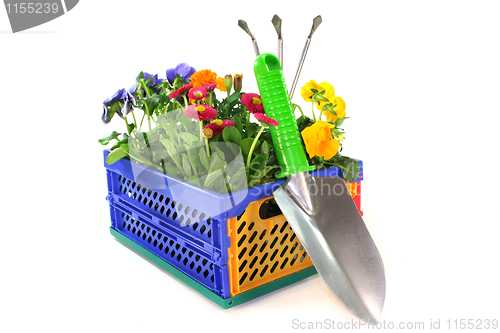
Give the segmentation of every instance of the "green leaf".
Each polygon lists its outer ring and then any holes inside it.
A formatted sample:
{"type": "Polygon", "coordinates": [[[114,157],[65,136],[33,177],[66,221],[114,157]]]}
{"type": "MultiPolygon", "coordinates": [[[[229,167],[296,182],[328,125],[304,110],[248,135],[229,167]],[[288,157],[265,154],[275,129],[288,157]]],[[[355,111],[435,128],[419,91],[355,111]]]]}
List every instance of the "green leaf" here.
{"type": "Polygon", "coordinates": [[[260,181],[266,174],[265,170],[267,162],[269,155],[258,154],[250,163],[249,176],[249,184],[248,182],[249,187],[251,187],[258,184],[260,181]]]}
{"type": "Polygon", "coordinates": [[[129,123],[131,124],[127,124],[127,128],[129,133],[131,133],[135,127],[135,124],[133,123],[129,123]]]}
{"type": "Polygon", "coordinates": [[[271,147],[266,141],[264,141],[261,146],[260,153],[265,155],[270,153],[271,147]]]}
{"type": "Polygon", "coordinates": [[[186,150],[193,169],[197,168],[198,170],[202,171],[204,168],[200,160],[200,155],[198,151],[199,150],[204,150],[204,149],[203,145],[202,147],[193,147],[186,150]]]}
{"type": "Polygon", "coordinates": [[[122,133],[119,133],[115,131],[113,131],[110,135],[104,138],[99,139],[98,142],[103,145],[105,145],[109,144],[109,142],[115,139],[116,140],[118,140],[118,136],[122,133]]]}
{"type": "Polygon", "coordinates": [[[343,169],[343,178],[347,181],[351,183],[356,181],[359,175],[360,169],[360,165],[356,161],[352,160],[345,166],[345,169],[343,169]]]}
{"type": "Polygon", "coordinates": [[[255,132],[257,132],[260,126],[255,123],[250,123],[246,129],[246,131],[245,135],[247,138],[251,138],[255,132]]]}
{"type": "Polygon", "coordinates": [[[193,175],[192,169],[191,168],[191,164],[187,155],[187,154],[182,153],[184,154],[181,154],[182,160],[182,167],[186,176],[189,177],[193,175]]]}
{"type": "Polygon", "coordinates": [[[192,146],[193,142],[198,141],[199,138],[196,136],[190,133],[186,132],[183,132],[178,134],[178,136],[190,147],[192,146]]]}
{"type": "Polygon", "coordinates": [[[165,129],[170,140],[171,140],[176,143],[178,143],[179,139],[178,134],[179,126],[174,121],[170,120],[169,122],[164,118],[162,117],[160,121],[160,126],[161,126],[165,129]]]}
{"type": "Polygon", "coordinates": [[[219,179],[222,178],[222,169],[221,171],[220,169],[213,172],[210,172],[207,176],[204,183],[204,187],[208,188],[212,188],[213,184],[219,179]]]}
{"type": "Polygon", "coordinates": [[[214,151],[212,155],[212,157],[216,154],[220,160],[225,161],[225,154],[218,145],[211,145],[212,150],[214,151]]]}
{"type": "Polygon", "coordinates": [[[205,149],[200,149],[199,152],[199,158],[202,165],[208,170],[210,166],[210,163],[206,152],[205,149]]]}
{"type": "Polygon", "coordinates": [[[195,131],[197,124],[198,126],[197,122],[195,123],[192,118],[190,118],[184,115],[184,113],[180,112],[176,117],[179,122],[183,125],[186,131],[187,132],[192,133],[195,131]]]}
{"type": "Polygon", "coordinates": [[[153,96],[145,98],[144,101],[147,105],[147,113],[151,116],[153,115],[154,111],[158,106],[160,102],[160,98],[159,95],[153,95],[153,96]]]}
{"type": "Polygon", "coordinates": [[[329,99],[320,94],[314,94],[312,98],[313,101],[329,101],[329,99]]]}
{"type": "Polygon", "coordinates": [[[180,175],[177,168],[175,164],[171,163],[168,163],[171,161],[165,161],[163,164],[163,166],[165,170],[166,173],[172,176],[177,177],[182,177],[182,175],[180,175]]]}
{"type": "Polygon", "coordinates": [[[227,164],[226,163],[223,156],[222,159],[219,154],[216,152],[212,154],[211,158],[211,162],[209,170],[211,171],[211,172],[215,170],[225,168],[223,167],[227,164]]]}
{"type": "Polygon", "coordinates": [[[335,126],[338,127],[342,126],[342,125],[346,118],[347,119],[350,117],[345,117],[343,118],[337,119],[334,123],[335,126]]]}
{"type": "Polygon", "coordinates": [[[299,117],[297,121],[297,125],[299,130],[299,133],[303,131],[305,128],[311,124],[313,124],[313,120],[307,117],[302,116],[300,117],[299,117]]]}
{"type": "Polygon", "coordinates": [[[239,145],[242,140],[242,136],[238,129],[235,127],[229,126],[223,129],[223,138],[225,142],[233,143],[237,145],[239,145]]]}
{"type": "Polygon", "coordinates": [[[241,141],[239,145],[241,149],[243,155],[248,156],[250,150],[254,140],[253,138],[246,138],[241,141]]]}
{"type": "Polygon", "coordinates": [[[226,100],[226,104],[231,105],[235,103],[240,100],[241,96],[242,95],[238,92],[236,92],[229,96],[230,97],[226,100]]]}
{"type": "Polygon", "coordinates": [[[128,147],[129,137],[127,134],[123,134],[123,139],[119,141],[112,146],[111,150],[113,150],[122,146],[126,144],[127,144],[127,148],[126,151],[128,151],[128,147]]]}
{"type": "Polygon", "coordinates": [[[160,141],[165,147],[168,153],[172,159],[179,169],[182,169],[181,159],[180,159],[173,142],[167,139],[160,139],[160,141]]]}
{"type": "Polygon", "coordinates": [[[241,119],[238,117],[234,117],[233,119],[233,123],[234,122],[236,127],[242,135],[243,133],[243,125],[241,119]]]}
{"type": "Polygon", "coordinates": [[[123,149],[121,148],[117,148],[108,155],[106,159],[106,163],[109,165],[110,165],[116,162],[120,159],[124,157],[129,156],[129,153],[123,149]]]}

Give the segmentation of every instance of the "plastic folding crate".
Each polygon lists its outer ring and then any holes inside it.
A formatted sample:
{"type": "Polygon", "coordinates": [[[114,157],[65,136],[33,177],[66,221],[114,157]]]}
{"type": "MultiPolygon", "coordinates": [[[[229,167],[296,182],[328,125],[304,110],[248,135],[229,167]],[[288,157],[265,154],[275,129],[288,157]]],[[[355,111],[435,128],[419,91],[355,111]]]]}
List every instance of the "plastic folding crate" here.
{"type": "MultiPolygon", "coordinates": [[[[311,261],[278,207],[272,201],[272,192],[286,180],[281,180],[228,194],[221,194],[201,188],[126,159],[122,159],[111,165],[104,164],[107,170],[108,194],[111,216],[111,232],[117,239],[163,268],[224,308],[231,307],[303,279],[316,273],[311,261]]],[[[363,167],[362,161],[358,161],[362,171],[357,181],[347,186],[360,210],[361,186],[363,167]]],[[[334,177],[343,175],[340,168],[332,167],[311,172],[313,176],[334,177]]],[[[104,150],[104,161],[110,152],[104,150]]]]}

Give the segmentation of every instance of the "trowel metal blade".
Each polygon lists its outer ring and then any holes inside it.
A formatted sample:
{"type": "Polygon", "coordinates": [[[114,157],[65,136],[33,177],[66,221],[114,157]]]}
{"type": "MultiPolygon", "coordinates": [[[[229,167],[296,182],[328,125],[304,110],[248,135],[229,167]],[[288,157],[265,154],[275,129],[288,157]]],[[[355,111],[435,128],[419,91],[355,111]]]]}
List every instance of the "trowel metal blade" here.
{"type": "Polygon", "coordinates": [[[379,321],[385,298],[385,274],[382,260],[378,251],[342,178],[336,177],[311,177],[306,171],[290,176],[288,181],[277,189],[274,193],[274,197],[287,220],[301,242],[321,277],[330,290],[345,307],[358,317],[375,323],[379,321]]]}

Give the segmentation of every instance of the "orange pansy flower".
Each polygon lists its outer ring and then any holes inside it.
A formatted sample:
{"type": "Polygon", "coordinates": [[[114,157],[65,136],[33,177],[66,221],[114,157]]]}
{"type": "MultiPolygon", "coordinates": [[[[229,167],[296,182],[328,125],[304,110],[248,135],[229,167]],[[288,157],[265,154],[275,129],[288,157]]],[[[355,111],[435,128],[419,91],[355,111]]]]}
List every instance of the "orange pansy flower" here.
{"type": "Polygon", "coordinates": [[[337,154],[340,144],[336,139],[332,138],[332,134],[331,130],[334,126],[330,123],[319,120],[311,126],[304,129],[301,133],[303,139],[306,147],[306,150],[311,159],[315,156],[323,157],[326,161],[330,159],[337,154]]]}

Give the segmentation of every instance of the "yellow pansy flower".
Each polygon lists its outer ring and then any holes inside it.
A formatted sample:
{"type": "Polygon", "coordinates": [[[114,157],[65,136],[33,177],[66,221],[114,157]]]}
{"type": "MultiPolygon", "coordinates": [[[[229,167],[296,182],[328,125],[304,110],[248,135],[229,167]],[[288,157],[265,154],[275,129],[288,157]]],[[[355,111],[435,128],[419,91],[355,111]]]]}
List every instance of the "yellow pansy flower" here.
{"type": "Polygon", "coordinates": [[[334,126],[327,122],[319,120],[311,126],[304,129],[301,133],[303,139],[306,147],[306,150],[311,159],[315,156],[323,157],[324,159],[328,160],[335,156],[338,151],[340,144],[336,139],[332,138],[332,134],[331,130],[334,126]]]}
{"type": "MultiPolygon", "coordinates": [[[[330,100],[335,97],[335,90],[333,86],[329,83],[323,82],[319,84],[312,80],[305,84],[301,89],[301,95],[306,102],[311,102],[312,98],[315,93],[313,90],[315,90],[319,93],[324,92],[322,95],[327,99],[330,100]]],[[[326,101],[317,101],[315,103],[319,110],[322,110],[323,106],[330,102],[326,101]]]]}
{"type": "Polygon", "coordinates": [[[336,105],[333,109],[336,113],[338,115],[336,115],[332,113],[327,110],[322,109],[323,115],[324,113],[326,117],[329,122],[334,122],[338,119],[343,119],[346,115],[346,105],[344,101],[341,97],[335,97],[329,101],[332,105],[336,105]]]}

